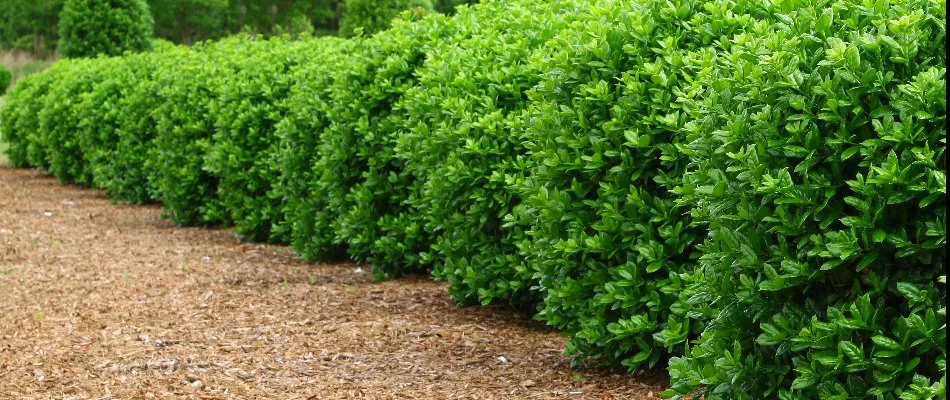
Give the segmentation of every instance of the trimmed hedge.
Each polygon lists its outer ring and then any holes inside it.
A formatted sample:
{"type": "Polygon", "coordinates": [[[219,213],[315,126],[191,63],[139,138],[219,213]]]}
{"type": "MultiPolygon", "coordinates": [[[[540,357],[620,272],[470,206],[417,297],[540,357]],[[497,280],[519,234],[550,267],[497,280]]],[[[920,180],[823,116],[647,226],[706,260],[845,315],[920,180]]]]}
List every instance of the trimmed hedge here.
{"type": "Polygon", "coordinates": [[[18,83],[0,109],[0,131],[13,165],[43,168],[63,180],[105,188],[112,197],[133,202],[160,201],[174,222],[187,225],[233,224],[246,239],[290,243],[302,257],[319,261],[345,256],[372,265],[378,279],[433,269],[459,303],[502,303],[528,310],[569,337],[567,348],[579,363],[635,368],[669,366],[672,397],[699,393],[709,399],[808,398],[928,399],[945,397],[946,115],[945,3],[923,0],[895,4],[850,0],[764,2],[759,0],[665,1],[517,0],[460,7],[456,16],[403,14],[390,30],[353,39],[267,40],[243,36],[186,48],[163,46],[158,51],[115,58],[65,60],[18,83]]]}
{"type": "Polygon", "coordinates": [[[574,1],[522,1],[518,2],[493,2],[471,9],[461,9],[453,20],[460,28],[441,46],[433,48],[419,73],[420,85],[409,89],[399,108],[405,109],[404,127],[397,140],[396,155],[404,160],[415,184],[407,202],[412,205],[410,220],[424,230],[432,249],[421,254],[424,262],[433,264],[435,276],[450,283],[449,290],[455,300],[464,303],[503,303],[530,310],[538,304],[537,292],[531,291],[532,275],[518,246],[526,239],[521,223],[510,224],[505,218],[519,207],[520,198],[512,183],[522,180],[525,173],[525,148],[519,137],[528,103],[527,92],[539,82],[542,74],[530,60],[546,57],[557,44],[547,45],[549,40],[579,16],[592,12],[589,3],[574,1]]]}
{"type": "Polygon", "coordinates": [[[703,91],[687,125],[689,166],[678,194],[708,235],[701,248],[700,277],[687,292],[692,303],[716,303],[720,311],[687,355],[674,361],[670,369],[675,389],[684,394],[695,385],[708,385],[707,399],[889,398],[912,399],[945,398],[946,372],[946,109],[946,3],[915,1],[893,4],[836,1],[828,5],[761,4],[769,19],[717,46],[719,53],[698,63],[709,73],[697,74],[682,93],[703,91]]]}
{"type": "Polygon", "coordinates": [[[156,188],[148,178],[147,155],[153,140],[158,132],[153,111],[159,107],[159,88],[154,78],[165,57],[182,57],[186,54],[180,49],[168,49],[161,53],[143,53],[129,56],[123,59],[111,59],[105,62],[109,71],[94,88],[83,96],[80,111],[82,117],[77,132],[80,137],[80,145],[92,172],[93,186],[104,189],[111,198],[135,204],[149,203],[156,188]]]}
{"type": "MultiPolygon", "coordinates": [[[[88,156],[81,147],[82,138],[78,128],[83,117],[82,103],[81,98],[92,90],[95,84],[103,79],[109,68],[101,68],[101,64],[87,60],[78,60],[60,73],[44,97],[38,115],[39,122],[38,129],[39,139],[45,147],[47,166],[47,171],[64,183],[73,182],[83,185],[90,185],[92,181],[92,171],[86,161],[88,156]]],[[[97,112],[103,114],[104,109],[97,112]]]]}
{"type": "Polygon", "coordinates": [[[42,167],[45,161],[40,156],[42,148],[38,148],[35,142],[35,136],[38,131],[36,113],[40,108],[39,103],[46,92],[57,70],[55,66],[46,72],[27,76],[17,82],[14,88],[7,96],[4,104],[0,111],[0,132],[3,140],[9,145],[6,151],[7,158],[14,167],[24,167],[30,165],[37,167],[42,167]]]}
{"type": "MultiPolygon", "coordinates": [[[[311,195],[323,205],[311,210],[321,220],[328,221],[330,238],[315,240],[343,246],[352,258],[373,265],[375,274],[381,278],[424,269],[418,255],[427,243],[418,226],[403,218],[410,209],[403,200],[408,197],[410,183],[402,161],[395,157],[394,150],[397,130],[405,114],[395,107],[408,89],[417,85],[417,70],[425,59],[425,51],[442,42],[449,18],[436,14],[414,24],[406,19],[396,20],[393,28],[368,38],[356,38],[348,55],[332,72],[332,81],[328,87],[327,119],[330,123],[319,136],[313,168],[318,174],[311,195]]],[[[415,14],[403,13],[408,19],[415,14]]]]}
{"type": "Polygon", "coordinates": [[[282,152],[278,136],[274,134],[277,124],[284,118],[284,101],[295,81],[290,73],[303,61],[322,58],[323,53],[335,48],[322,42],[289,43],[284,39],[256,40],[240,39],[233,43],[226,41],[215,45],[226,49],[224,53],[215,53],[216,58],[224,57],[235,61],[234,70],[216,75],[210,107],[210,115],[213,120],[214,132],[202,169],[218,178],[216,210],[211,213],[226,215],[226,219],[233,222],[239,235],[254,241],[286,242],[288,237],[275,233],[273,227],[283,222],[281,199],[273,189],[280,176],[282,152]]]}
{"type": "Polygon", "coordinates": [[[328,113],[330,93],[329,88],[334,78],[332,73],[342,64],[357,43],[343,40],[327,44],[327,50],[315,57],[323,62],[303,63],[292,75],[293,85],[285,100],[286,114],[278,124],[276,133],[280,141],[280,176],[273,191],[274,197],[282,200],[281,209],[284,223],[273,226],[275,234],[289,236],[291,245],[302,258],[313,260],[338,259],[346,256],[345,245],[334,243],[330,221],[334,218],[331,214],[313,212],[325,208],[327,198],[316,191],[314,184],[322,172],[313,168],[319,157],[318,148],[321,136],[330,124],[328,113]]]}
{"type": "Polygon", "coordinates": [[[213,59],[215,49],[223,49],[212,44],[204,44],[177,57],[161,60],[162,66],[157,69],[153,78],[158,88],[157,106],[153,111],[157,131],[146,156],[145,167],[152,191],[151,197],[162,202],[165,208],[164,214],[177,224],[188,225],[213,225],[229,222],[227,213],[222,211],[217,189],[220,180],[204,168],[205,159],[211,148],[215,120],[211,113],[215,81],[225,71],[233,71],[236,60],[227,58],[213,59]]]}
{"type": "MultiPolygon", "coordinates": [[[[700,242],[704,232],[692,224],[688,208],[677,204],[673,191],[686,173],[689,158],[678,149],[690,144],[681,127],[689,120],[684,102],[676,100],[677,90],[694,72],[685,64],[696,50],[743,27],[744,21],[726,18],[708,5],[692,2],[640,1],[634,6],[621,3],[605,4],[592,12],[601,17],[579,23],[557,38],[558,48],[548,57],[537,60],[537,70],[545,72],[532,96],[525,136],[531,155],[522,190],[525,202],[518,215],[519,221],[532,221],[525,252],[543,302],[539,318],[571,335],[567,352],[603,365],[623,365],[630,369],[655,365],[678,353],[688,339],[695,337],[715,310],[708,305],[692,305],[681,295],[696,267],[695,245],[700,242]],[[709,20],[723,21],[719,30],[708,30],[709,20]]],[[[737,3],[729,8],[738,14],[749,12],[750,3],[737,3]]]]}

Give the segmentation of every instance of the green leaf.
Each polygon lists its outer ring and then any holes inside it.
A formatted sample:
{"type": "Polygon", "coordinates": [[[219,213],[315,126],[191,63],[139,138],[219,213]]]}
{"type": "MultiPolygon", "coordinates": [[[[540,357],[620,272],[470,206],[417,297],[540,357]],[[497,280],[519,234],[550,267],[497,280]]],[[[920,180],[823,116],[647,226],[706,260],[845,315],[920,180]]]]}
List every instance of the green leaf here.
{"type": "Polygon", "coordinates": [[[794,390],[800,390],[808,388],[816,384],[819,378],[812,369],[805,367],[801,368],[796,368],[797,373],[796,377],[792,383],[791,388],[794,390]]]}
{"type": "Polygon", "coordinates": [[[832,20],[832,14],[830,9],[825,9],[822,14],[818,18],[814,29],[818,32],[824,32],[831,26],[832,20]]]}
{"type": "Polygon", "coordinates": [[[876,243],[882,243],[885,239],[887,235],[886,231],[882,229],[875,229],[872,235],[872,240],[876,243]]]}
{"type": "Polygon", "coordinates": [[[859,261],[856,266],[855,271],[859,272],[863,270],[871,264],[879,257],[880,253],[876,250],[865,254],[859,261]]]}
{"type": "Polygon", "coordinates": [[[926,301],[922,291],[914,285],[910,283],[904,282],[898,282],[896,286],[897,290],[902,296],[908,300],[913,303],[920,303],[926,301]]]}
{"type": "Polygon", "coordinates": [[[848,341],[842,341],[838,343],[838,347],[842,354],[847,357],[853,361],[859,361],[864,359],[864,353],[857,345],[852,342],[848,341]]]}

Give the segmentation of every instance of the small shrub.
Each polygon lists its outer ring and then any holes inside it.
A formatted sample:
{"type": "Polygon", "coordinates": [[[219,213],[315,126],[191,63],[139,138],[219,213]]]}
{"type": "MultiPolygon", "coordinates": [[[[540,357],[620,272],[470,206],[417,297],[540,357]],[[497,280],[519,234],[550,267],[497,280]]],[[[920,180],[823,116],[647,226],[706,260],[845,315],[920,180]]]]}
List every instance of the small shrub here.
{"type": "Polygon", "coordinates": [[[10,70],[6,67],[0,64],[0,96],[3,96],[6,92],[11,83],[12,79],[12,74],[10,70]]]}
{"type": "Polygon", "coordinates": [[[38,120],[36,144],[44,149],[44,168],[63,183],[71,182],[86,185],[92,183],[92,171],[88,167],[80,147],[80,137],[76,129],[82,116],[81,103],[81,96],[92,89],[106,71],[94,60],[77,60],[57,65],[57,74],[48,91],[43,97],[37,116],[38,120]]]}
{"type": "Polygon", "coordinates": [[[153,20],[146,0],[65,0],[59,19],[59,51],[62,56],[71,58],[92,57],[102,54],[109,56],[117,56],[129,51],[135,52],[149,50],[153,34],[153,20]]]}
{"type": "Polygon", "coordinates": [[[39,110],[39,103],[48,88],[52,73],[33,75],[20,80],[11,92],[6,96],[0,112],[0,134],[2,138],[9,146],[6,150],[7,158],[14,167],[23,167],[29,165],[37,165],[29,162],[28,151],[31,146],[31,137],[36,134],[37,114],[39,110]]]}
{"type": "Polygon", "coordinates": [[[4,138],[10,145],[7,152],[9,159],[14,166],[32,166],[43,169],[48,168],[49,164],[45,137],[39,127],[39,115],[45,103],[45,97],[64,69],[55,67],[42,73],[29,76],[18,81],[12,94],[6,99],[2,114],[3,121],[2,126],[4,138]]]}

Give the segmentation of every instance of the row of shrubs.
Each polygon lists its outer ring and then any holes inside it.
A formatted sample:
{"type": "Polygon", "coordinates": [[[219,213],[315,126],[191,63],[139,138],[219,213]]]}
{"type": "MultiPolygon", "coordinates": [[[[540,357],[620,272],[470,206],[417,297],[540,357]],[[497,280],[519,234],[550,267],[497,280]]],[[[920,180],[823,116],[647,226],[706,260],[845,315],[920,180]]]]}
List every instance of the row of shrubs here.
{"type": "Polygon", "coordinates": [[[161,201],[169,218],[182,225],[234,225],[238,234],[250,240],[289,243],[306,260],[350,258],[372,265],[379,279],[427,271],[449,282],[451,295],[460,303],[500,303],[532,311],[568,336],[567,350],[581,362],[629,368],[669,367],[672,395],[705,394],[706,399],[927,399],[946,396],[946,160],[945,1],[913,0],[897,4],[871,1],[651,0],[624,1],[520,0],[461,7],[453,17],[404,13],[392,28],[370,37],[297,41],[237,37],[187,48],[159,45],[151,52],[112,58],[69,60],[19,82],[0,111],[0,129],[14,165],[40,167],[64,181],[105,189],[114,199],[135,203],[161,201]]]}

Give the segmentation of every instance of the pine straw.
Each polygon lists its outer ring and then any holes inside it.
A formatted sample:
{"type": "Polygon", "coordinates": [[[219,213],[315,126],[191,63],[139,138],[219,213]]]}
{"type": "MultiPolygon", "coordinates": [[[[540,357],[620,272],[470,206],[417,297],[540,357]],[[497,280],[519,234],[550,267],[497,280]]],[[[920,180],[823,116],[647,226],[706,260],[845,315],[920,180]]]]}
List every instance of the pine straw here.
{"type": "Polygon", "coordinates": [[[526,317],[500,308],[458,307],[449,298],[444,284],[420,277],[375,284],[366,268],[351,264],[316,264],[298,261],[287,247],[239,242],[230,230],[182,229],[160,219],[159,207],[111,204],[101,192],[61,185],[40,172],[0,167],[0,398],[5,398],[386,399],[495,399],[508,398],[655,399],[664,384],[662,377],[571,369],[560,336],[526,317]]]}

